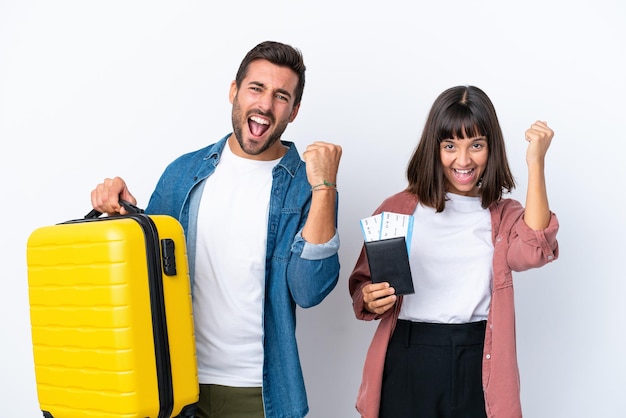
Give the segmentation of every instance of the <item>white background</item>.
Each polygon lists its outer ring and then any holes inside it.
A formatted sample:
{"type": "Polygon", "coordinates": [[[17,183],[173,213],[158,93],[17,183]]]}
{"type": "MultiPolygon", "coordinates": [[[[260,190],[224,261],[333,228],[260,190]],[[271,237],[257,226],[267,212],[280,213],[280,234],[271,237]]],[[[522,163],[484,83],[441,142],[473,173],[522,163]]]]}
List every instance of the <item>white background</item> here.
{"type": "Polygon", "coordinates": [[[546,161],[550,202],[560,221],[560,260],[543,268],[515,275],[518,347],[525,417],[555,418],[624,417],[623,399],[626,392],[624,272],[626,222],[623,208],[625,147],[626,6],[621,0],[504,2],[495,0],[403,1],[289,1],[239,2],[34,1],[0,0],[0,97],[2,280],[0,295],[0,417],[40,417],[32,361],[25,251],[27,238],[35,228],[83,216],[90,209],[89,192],[103,177],[124,176],[143,207],[165,165],[177,156],[216,141],[231,130],[228,89],[241,59],[251,47],[266,39],[288,42],[303,51],[308,71],[301,111],[282,138],[294,141],[301,151],[313,140],[341,143],[344,151],[338,182],[340,189],[341,276],[337,288],[319,307],[299,311],[298,333],[311,410],[309,418],[357,418],[354,406],[365,352],[376,324],[355,320],[346,284],[362,242],[357,220],[370,214],[383,198],[405,187],[405,169],[433,99],[444,89],[459,84],[479,85],[492,98],[503,126],[511,165],[519,185],[512,196],[524,201],[526,181],[523,132],[535,119],[547,120],[556,133],[546,161]]]}

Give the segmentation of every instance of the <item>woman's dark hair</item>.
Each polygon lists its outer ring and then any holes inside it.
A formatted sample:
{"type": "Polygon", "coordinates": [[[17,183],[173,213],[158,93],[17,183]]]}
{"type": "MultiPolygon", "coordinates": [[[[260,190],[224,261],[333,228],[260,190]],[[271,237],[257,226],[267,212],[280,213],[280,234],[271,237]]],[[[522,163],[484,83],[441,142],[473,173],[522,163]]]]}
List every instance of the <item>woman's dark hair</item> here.
{"type": "Polygon", "coordinates": [[[429,114],[420,140],[407,167],[408,191],[417,195],[420,203],[433,208],[438,212],[444,211],[446,197],[445,182],[440,153],[440,142],[445,139],[482,136],[487,137],[488,161],[481,181],[480,192],[482,208],[488,208],[492,203],[501,199],[504,191],[510,192],[516,185],[508,164],[502,131],[492,102],[482,90],[474,86],[458,86],[447,89],[439,95],[433,104],[429,114]]]}
{"type": "Polygon", "coordinates": [[[241,63],[236,75],[236,85],[239,89],[243,80],[246,77],[250,63],[259,59],[264,59],[276,65],[289,68],[295,72],[299,77],[299,81],[294,94],[294,107],[300,103],[302,98],[305,82],[305,67],[302,54],[299,50],[289,45],[273,41],[266,41],[257,45],[247,53],[241,63]]]}

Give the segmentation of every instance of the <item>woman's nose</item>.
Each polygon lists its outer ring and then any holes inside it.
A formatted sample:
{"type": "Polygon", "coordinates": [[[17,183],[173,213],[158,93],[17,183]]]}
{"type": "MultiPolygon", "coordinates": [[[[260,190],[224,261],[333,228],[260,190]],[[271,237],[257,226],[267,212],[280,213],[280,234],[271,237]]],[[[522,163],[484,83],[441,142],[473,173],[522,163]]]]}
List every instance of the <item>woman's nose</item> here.
{"type": "Polygon", "coordinates": [[[469,165],[471,162],[471,157],[470,153],[466,150],[460,150],[457,155],[457,162],[461,165],[466,166],[464,165],[469,165]]]}

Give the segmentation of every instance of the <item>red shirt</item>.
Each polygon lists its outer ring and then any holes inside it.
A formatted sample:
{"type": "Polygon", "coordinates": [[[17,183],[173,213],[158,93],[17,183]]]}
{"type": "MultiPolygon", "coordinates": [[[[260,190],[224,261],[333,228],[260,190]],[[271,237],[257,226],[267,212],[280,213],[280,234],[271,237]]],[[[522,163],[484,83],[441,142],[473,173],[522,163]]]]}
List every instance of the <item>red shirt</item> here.
{"type": "MultiPolygon", "coordinates": [[[[518,200],[503,199],[489,206],[492,225],[492,237],[494,245],[492,295],[487,324],[483,356],[482,379],[488,418],[522,418],[520,398],[520,383],[516,352],[514,299],[512,271],[522,271],[542,266],[558,258],[558,244],[556,237],[559,227],[557,217],[553,212],[547,229],[536,231],[528,227],[523,219],[524,209],[518,200]]],[[[363,249],[349,279],[349,290],[353,300],[353,309],[358,320],[380,320],[366,356],[361,384],[357,398],[356,408],[363,418],[378,418],[384,362],[388,343],[395,327],[403,296],[399,296],[394,308],[379,316],[365,310],[361,288],[371,282],[365,251],[363,249]]],[[[386,211],[413,215],[417,204],[417,196],[407,192],[400,192],[386,199],[374,213],[386,211]]]]}

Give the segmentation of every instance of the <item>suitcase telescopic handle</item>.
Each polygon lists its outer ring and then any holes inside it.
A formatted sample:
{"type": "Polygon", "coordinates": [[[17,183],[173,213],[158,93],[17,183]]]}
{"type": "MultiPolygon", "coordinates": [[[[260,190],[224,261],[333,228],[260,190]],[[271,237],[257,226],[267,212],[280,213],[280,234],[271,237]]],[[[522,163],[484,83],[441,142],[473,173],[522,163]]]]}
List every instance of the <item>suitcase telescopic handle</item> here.
{"type": "MultiPolygon", "coordinates": [[[[144,210],[134,205],[129,202],[124,200],[120,200],[119,203],[122,207],[123,206],[126,211],[131,214],[138,213],[144,213],[144,210]]],[[[102,213],[94,209],[93,209],[86,215],[85,215],[84,219],[89,219],[101,217],[102,213]]]]}

